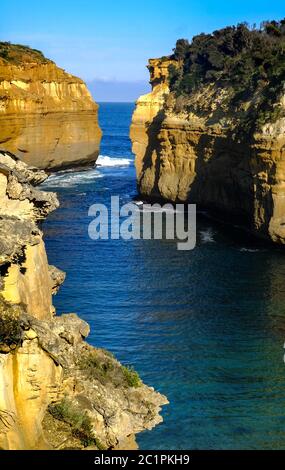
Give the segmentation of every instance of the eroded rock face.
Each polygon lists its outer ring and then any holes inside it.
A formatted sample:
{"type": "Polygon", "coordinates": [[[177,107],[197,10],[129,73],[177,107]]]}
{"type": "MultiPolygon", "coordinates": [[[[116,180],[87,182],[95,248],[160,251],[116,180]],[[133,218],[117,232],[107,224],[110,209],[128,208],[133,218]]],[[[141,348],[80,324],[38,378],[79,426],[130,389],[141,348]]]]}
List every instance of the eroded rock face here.
{"type": "Polygon", "coordinates": [[[24,55],[24,48],[22,53],[15,61],[0,59],[0,147],[20,155],[22,160],[31,165],[51,170],[61,169],[77,165],[93,164],[98,156],[101,137],[101,131],[98,124],[98,106],[92,98],[84,82],[78,78],[57,67],[53,62],[44,58],[37,62],[31,53],[30,56],[24,55]]]}
{"type": "Polygon", "coordinates": [[[55,194],[41,191],[33,187],[31,183],[43,181],[46,177],[41,170],[30,169],[27,165],[5,152],[0,152],[0,266],[2,275],[0,279],[0,294],[8,301],[25,305],[26,311],[38,318],[49,318],[53,315],[52,296],[53,283],[50,275],[44,243],[42,239],[42,233],[38,226],[38,222],[43,219],[52,211],[58,207],[58,201],[55,194]]]}
{"type": "MultiPolygon", "coordinates": [[[[230,90],[218,88],[215,83],[202,86],[187,97],[188,111],[175,109],[169,91],[165,69],[165,61],[152,60],[150,64],[152,92],[139,98],[133,116],[130,134],[136,159],[138,189],[143,197],[195,203],[236,224],[241,223],[254,234],[280,244],[285,244],[285,119],[281,118],[274,123],[264,125],[259,132],[251,133],[243,129],[240,116],[248,118],[252,102],[243,102],[239,115],[234,115],[228,106],[230,90]]],[[[285,108],[284,97],[277,97],[277,106],[285,108]]]]}
{"type": "Polygon", "coordinates": [[[159,414],[162,405],[167,404],[167,399],[142,383],[134,371],[124,368],[109,352],[89,346],[85,340],[89,333],[89,325],[72,313],[56,317],[52,303],[52,294],[56,294],[66,275],[54,266],[49,266],[42,236],[38,223],[59,205],[55,194],[41,191],[33,187],[32,183],[43,181],[46,176],[43,172],[29,167],[14,156],[5,152],[0,152],[0,449],[24,449],[93,448],[133,448],[135,444],[135,434],[158,424],[162,419],[159,414]]]}

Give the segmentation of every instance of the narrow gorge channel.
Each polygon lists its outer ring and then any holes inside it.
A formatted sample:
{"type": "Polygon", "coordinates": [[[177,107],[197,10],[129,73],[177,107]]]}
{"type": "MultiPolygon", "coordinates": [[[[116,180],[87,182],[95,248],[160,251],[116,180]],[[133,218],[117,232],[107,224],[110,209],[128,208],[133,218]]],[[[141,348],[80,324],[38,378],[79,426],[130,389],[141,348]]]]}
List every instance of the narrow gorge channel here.
{"type": "Polygon", "coordinates": [[[285,380],[283,354],[285,323],[284,303],[285,299],[284,281],[285,261],[280,254],[281,250],[252,239],[239,231],[212,222],[200,215],[198,219],[197,244],[195,250],[185,253],[177,250],[175,241],[166,240],[132,241],[114,240],[93,242],[88,236],[88,209],[95,201],[110,205],[110,196],[119,195],[122,203],[130,201],[137,195],[134,160],[128,136],[134,105],[102,103],[99,109],[99,121],[103,134],[98,167],[81,172],[72,171],[53,175],[42,185],[43,189],[57,192],[61,205],[44,224],[45,240],[50,263],[55,264],[67,273],[66,280],[54,301],[58,314],[76,311],[91,327],[90,344],[111,350],[123,364],[133,364],[145,383],[167,396],[170,404],[162,410],[164,422],[151,431],[139,434],[137,440],[141,449],[284,449],[284,398],[285,380]]]}

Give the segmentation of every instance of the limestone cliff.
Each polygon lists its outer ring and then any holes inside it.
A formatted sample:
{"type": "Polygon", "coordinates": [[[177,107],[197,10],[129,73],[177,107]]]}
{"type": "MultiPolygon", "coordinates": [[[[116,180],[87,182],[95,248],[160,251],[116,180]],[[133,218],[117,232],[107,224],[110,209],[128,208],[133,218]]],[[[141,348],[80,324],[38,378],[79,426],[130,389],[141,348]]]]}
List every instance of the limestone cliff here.
{"type": "Polygon", "coordinates": [[[0,449],[37,449],[92,448],[96,449],[131,448],[135,445],[134,435],[146,429],[150,429],[162,420],[159,414],[161,406],[167,403],[166,398],[142,383],[135,371],[122,365],[107,351],[91,347],[84,340],[88,335],[90,327],[73,313],[56,317],[52,303],[52,294],[56,293],[64,278],[64,273],[48,263],[40,226],[41,221],[58,206],[57,195],[37,189],[33,186],[46,178],[45,172],[28,166],[10,153],[2,151],[0,155],[0,449]]]}
{"type": "Polygon", "coordinates": [[[191,44],[181,39],[174,54],[168,58],[153,59],[148,63],[151,76],[152,92],[139,98],[133,116],[130,134],[136,159],[138,190],[143,197],[195,203],[225,220],[242,225],[256,235],[281,244],[285,243],[285,99],[284,49],[283,43],[285,20],[280,25],[279,36],[273,39],[263,30],[249,31],[244,25],[215,32],[211,35],[199,35],[191,44]],[[236,53],[235,49],[244,38],[252,46],[243,45],[236,53]],[[269,48],[273,66],[265,52],[265,46],[269,48]],[[232,52],[221,52],[225,44],[232,52]],[[268,62],[263,64],[263,53],[268,62]],[[243,80],[250,85],[241,84],[243,80]],[[264,42],[264,53],[261,46],[264,42]],[[186,51],[181,53],[182,46],[186,51]]]}
{"type": "Polygon", "coordinates": [[[56,170],[78,165],[85,165],[94,163],[98,156],[101,137],[101,131],[98,124],[98,106],[93,100],[84,82],[78,78],[57,67],[55,63],[47,59],[38,51],[22,46],[0,43],[0,147],[20,155],[22,160],[31,165],[50,170],[56,170]]]}

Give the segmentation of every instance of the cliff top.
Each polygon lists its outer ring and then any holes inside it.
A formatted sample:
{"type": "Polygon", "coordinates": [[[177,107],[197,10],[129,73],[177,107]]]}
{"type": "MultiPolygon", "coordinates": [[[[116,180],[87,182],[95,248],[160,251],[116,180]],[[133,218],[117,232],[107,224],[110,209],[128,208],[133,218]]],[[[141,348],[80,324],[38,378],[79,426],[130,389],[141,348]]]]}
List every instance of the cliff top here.
{"type": "Polygon", "coordinates": [[[33,49],[28,46],[17,44],[12,44],[9,42],[0,42],[0,61],[10,64],[15,65],[19,65],[25,63],[39,63],[37,64],[54,63],[45,57],[42,52],[36,49],[33,49]]]}
{"type": "Polygon", "coordinates": [[[267,123],[274,123],[284,117],[285,63],[285,19],[278,21],[265,21],[258,27],[252,27],[245,23],[241,23],[236,26],[229,26],[209,34],[202,33],[194,37],[190,43],[187,39],[179,39],[176,43],[173,54],[167,57],[162,57],[158,62],[152,59],[149,63],[152,85],[166,81],[172,96],[168,100],[172,108],[172,101],[177,101],[173,110],[177,113],[182,112],[190,115],[194,114],[207,119],[211,117],[212,122],[219,122],[227,115],[232,116],[231,121],[243,121],[243,126],[249,130],[260,129],[267,123]],[[214,107],[214,118],[209,109],[209,98],[214,107]]]}
{"type": "Polygon", "coordinates": [[[236,26],[225,27],[210,34],[202,34],[194,36],[191,43],[184,39],[178,39],[171,58],[181,63],[179,70],[172,68],[170,75],[170,86],[179,93],[188,93],[201,84],[217,81],[222,85],[230,85],[238,91],[246,89],[252,90],[258,86],[260,82],[278,82],[285,77],[285,19],[278,21],[268,21],[261,23],[260,27],[251,27],[245,23],[241,23],[236,26]]]}

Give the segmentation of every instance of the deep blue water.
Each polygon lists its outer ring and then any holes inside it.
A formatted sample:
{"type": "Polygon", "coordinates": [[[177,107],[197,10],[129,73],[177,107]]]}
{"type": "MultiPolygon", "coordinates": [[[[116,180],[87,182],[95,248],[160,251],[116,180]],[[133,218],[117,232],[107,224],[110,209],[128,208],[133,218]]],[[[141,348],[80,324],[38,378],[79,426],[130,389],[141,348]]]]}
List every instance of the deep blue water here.
{"type": "MultiPolygon", "coordinates": [[[[145,381],[168,396],[170,403],[163,411],[164,423],[137,437],[141,449],[285,449],[285,366],[283,361],[285,332],[285,260],[283,252],[251,241],[238,231],[231,231],[205,219],[198,220],[198,242],[195,250],[187,252],[177,251],[175,241],[93,241],[88,238],[88,209],[94,202],[102,202],[108,205],[112,194],[120,195],[122,202],[130,201],[136,194],[134,166],[132,162],[127,166],[106,166],[80,173],[69,173],[52,176],[46,187],[57,191],[61,202],[61,208],[50,216],[44,227],[49,260],[67,272],[67,280],[54,300],[58,313],[74,311],[90,323],[92,329],[89,340],[92,344],[109,349],[124,363],[133,364],[145,381]]],[[[113,158],[133,159],[128,133],[133,104],[102,104],[100,110],[100,122],[104,132],[101,154],[113,158]]],[[[110,164],[109,159],[100,159],[104,164],[110,164]]]]}

